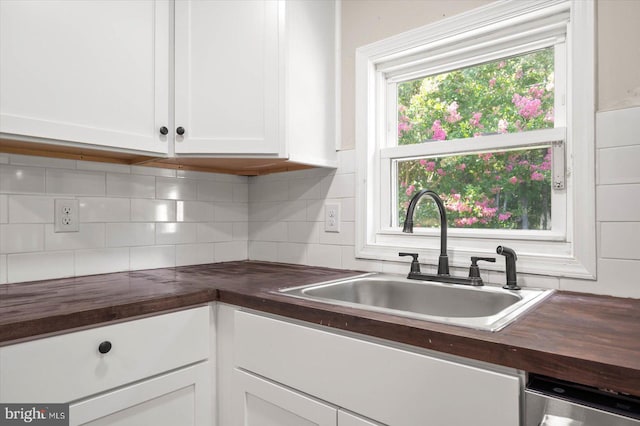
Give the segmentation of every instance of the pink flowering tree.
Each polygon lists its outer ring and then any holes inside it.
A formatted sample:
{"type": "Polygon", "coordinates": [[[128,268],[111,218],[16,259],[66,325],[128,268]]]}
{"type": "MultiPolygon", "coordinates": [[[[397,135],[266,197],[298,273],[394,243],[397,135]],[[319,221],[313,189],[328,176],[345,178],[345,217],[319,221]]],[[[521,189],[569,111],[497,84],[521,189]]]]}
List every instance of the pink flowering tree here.
{"type": "MultiPolygon", "coordinates": [[[[398,89],[398,140],[400,145],[478,137],[487,134],[502,134],[554,127],[553,50],[547,49],[521,56],[399,84],[398,89]]],[[[530,229],[549,229],[551,210],[551,149],[544,147],[538,148],[404,161],[399,163],[398,174],[399,221],[403,222],[409,199],[419,189],[432,189],[441,195],[448,211],[449,225],[453,227],[530,229]]],[[[438,218],[434,203],[423,202],[424,206],[417,210],[416,223],[420,226],[438,226],[438,218]]]]}

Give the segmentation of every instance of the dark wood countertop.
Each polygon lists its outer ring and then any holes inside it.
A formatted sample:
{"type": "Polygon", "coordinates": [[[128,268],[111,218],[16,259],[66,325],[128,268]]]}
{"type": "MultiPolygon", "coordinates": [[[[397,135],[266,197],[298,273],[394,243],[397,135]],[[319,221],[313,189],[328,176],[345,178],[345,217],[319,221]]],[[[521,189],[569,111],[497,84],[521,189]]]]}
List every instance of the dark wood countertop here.
{"type": "Polygon", "coordinates": [[[341,278],[359,274],[359,272],[261,262],[230,262],[214,264],[119,273],[0,286],[0,344],[4,345],[53,333],[208,303],[218,301],[442,352],[585,384],[640,396],[640,300],[617,298],[576,293],[557,292],[500,332],[493,333],[297,299],[271,293],[272,290],[341,278]]]}

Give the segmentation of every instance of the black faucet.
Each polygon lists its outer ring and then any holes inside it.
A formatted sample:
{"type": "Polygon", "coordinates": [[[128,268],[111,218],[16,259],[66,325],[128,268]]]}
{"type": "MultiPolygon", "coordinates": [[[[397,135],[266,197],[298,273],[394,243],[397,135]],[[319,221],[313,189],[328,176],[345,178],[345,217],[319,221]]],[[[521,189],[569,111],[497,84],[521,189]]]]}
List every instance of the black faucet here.
{"type": "Polygon", "coordinates": [[[506,266],[506,283],[503,287],[504,289],[513,290],[520,290],[520,288],[517,284],[516,268],[516,264],[517,256],[514,250],[510,248],[503,246],[498,246],[495,253],[505,256],[506,266]]]}
{"type": "Polygon", "coordinates": [[[438,207],[440,216],[440,226],[441,230],[440,241],[440,254],[438,262],[438,275],[449,275],[449,268],[447,250],[447,222],[445,206],[438,194],[431,190],[421,190],[417,193],[416,193],[410,201],[407,211],[403,229],[403,233],[413,233],[413,217],[415,208],[420,198],[425,195],[429,195],[435,202],[438,207]]]}

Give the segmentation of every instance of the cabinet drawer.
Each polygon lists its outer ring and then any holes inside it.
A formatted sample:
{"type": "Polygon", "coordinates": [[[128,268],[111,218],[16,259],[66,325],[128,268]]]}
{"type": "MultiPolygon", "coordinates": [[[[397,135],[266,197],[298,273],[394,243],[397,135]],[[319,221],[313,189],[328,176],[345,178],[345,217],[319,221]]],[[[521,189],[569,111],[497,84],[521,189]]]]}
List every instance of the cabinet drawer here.
{"type": "Polygon", "coordinates": [[[236,311],[235,316],[235,360],[237,366],[351,411],[393,426],[413,426],[417,424],[495,426],[512,426],[520,423],[520,377],[515,373],[499,372],[453,361],[341,335],[272,318],[236,311]],[[500,410],[486,409],[498,405],[500,410]]]}
{"type": "Polygon", "coordinates": [[[192,309],[90,329],[13,345],[0,349],[0,364],[2,368],[2,377],[0,381],[0,402],[68,402],[205,359],[209,356],[209,333],[210,315],[209,306],[192,309]],[[112,348],[106,353],[100,353],[99,348],[101,343],[109,341],[112,348]]]}

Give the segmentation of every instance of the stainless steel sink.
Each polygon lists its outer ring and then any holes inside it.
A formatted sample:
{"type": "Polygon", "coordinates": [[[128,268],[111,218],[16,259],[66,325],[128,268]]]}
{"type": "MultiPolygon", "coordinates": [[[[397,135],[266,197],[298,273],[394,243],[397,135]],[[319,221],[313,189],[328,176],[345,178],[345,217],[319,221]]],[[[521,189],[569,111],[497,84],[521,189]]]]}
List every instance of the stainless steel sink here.
{"type": "Polygon", "coordinates": [[[498,331],[514,320],[523,312],[551,294],[552,290],[526,289],[512,291],[490,286],[478,287],[411,280],[393,275],[367,274],[358,277],[280,290],[279,293],[299,298],[374,311],[424,320],[463,326],[490,331],[498,331]]]}

